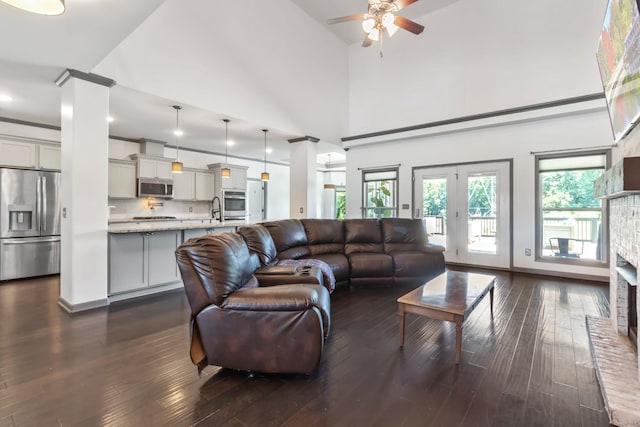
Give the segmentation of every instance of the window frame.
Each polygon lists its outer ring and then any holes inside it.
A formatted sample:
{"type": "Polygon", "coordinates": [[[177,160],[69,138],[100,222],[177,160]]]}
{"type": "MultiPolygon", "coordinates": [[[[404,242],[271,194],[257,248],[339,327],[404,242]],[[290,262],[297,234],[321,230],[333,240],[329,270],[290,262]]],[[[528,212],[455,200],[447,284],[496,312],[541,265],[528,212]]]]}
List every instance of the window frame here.
{"type": "MultiPolygon", "coordinates": [[[[610,168],[611,162],[611,149],[599,149],[594,150],[574,152],[539,154],[535,156],[535,261],[568,265],[578,265],[583,266],[609,268],[609,249],[608,216],[609,204],[607,199],[601,199],[601,250],[602,260],[567,257],[562,257],[543,255],[543,251],[545,242],[542,241],[544,234],[544,216],[542,202],[540,160],[580,157],[598,155],[605,155],[605,164],[603,172],[610,168]]],[[[589,211],[594,211],[594,208],[575,207],[577,208],[558,208],[552,210],[589,211]]],[[[569,168],[565,169],[558,169],[558,171],[567,170],[580,170],[580,168],[569,168]]]]}
{"type": "MultiPolygon", "coordinates": [[[[398,200],[399,202],[399,169],[398,165],[393,167],[386,167],[362,169],[362,174],[361,178],[362,182],[362,199],[361,212],[362,218],[370,218],[367,213],[371,210],[376,209],[392,209],[393,211],[392,217],[397,218],[399,213],[398,200]],[[367,184],[371,182],[382,182],[385,181],[393,181],[392,196],[393,206],[375,207],[368,207],[367,192],[367,184]],[[394,174],[396,178],[390,179],[367,179],[366,174],[386,173],[390,172],[394,174]]],[[[376,215],[372,218],[378,218],[376,215]]]]}

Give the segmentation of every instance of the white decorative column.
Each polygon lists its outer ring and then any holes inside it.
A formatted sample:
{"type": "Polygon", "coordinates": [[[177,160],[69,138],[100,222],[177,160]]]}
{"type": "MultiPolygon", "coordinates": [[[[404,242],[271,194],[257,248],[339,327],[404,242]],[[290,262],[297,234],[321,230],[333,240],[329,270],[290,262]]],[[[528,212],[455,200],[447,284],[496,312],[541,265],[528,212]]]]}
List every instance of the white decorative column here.
{"type": "Polygon", "coordinates": [[[289,140],[290,146],[290,218],[317,218],[317,207],[316,199],[318,196],[316,183],[317,179],[316,174],[317,164],[317,145],[318,139],[309,136],[289,140]]]}
{"type": "Polygon", "coordinates": [[[107,305],[108,279],[108,142],[109,88],[116,84],[113,80],[75,70],[66,70],[55,83],[61,87],[61,198],[62,205],[61,240],[61,267],[59,304],[68,311],[75,312],[107,305]]]}

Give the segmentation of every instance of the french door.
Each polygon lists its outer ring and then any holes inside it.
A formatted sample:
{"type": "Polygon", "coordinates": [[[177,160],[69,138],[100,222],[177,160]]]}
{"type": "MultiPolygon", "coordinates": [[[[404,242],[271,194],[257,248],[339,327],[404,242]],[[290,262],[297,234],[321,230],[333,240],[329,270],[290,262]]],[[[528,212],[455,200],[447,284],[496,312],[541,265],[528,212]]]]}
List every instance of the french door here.
{"type": "Polygon", "coordinates": [[[511,260],[510,161],[466,164],[414,169],[414,217],[422,218],[425,222],[430,242],[445,246],[445,261],[449,262],[501,268],[509,268],[511,260]]]}

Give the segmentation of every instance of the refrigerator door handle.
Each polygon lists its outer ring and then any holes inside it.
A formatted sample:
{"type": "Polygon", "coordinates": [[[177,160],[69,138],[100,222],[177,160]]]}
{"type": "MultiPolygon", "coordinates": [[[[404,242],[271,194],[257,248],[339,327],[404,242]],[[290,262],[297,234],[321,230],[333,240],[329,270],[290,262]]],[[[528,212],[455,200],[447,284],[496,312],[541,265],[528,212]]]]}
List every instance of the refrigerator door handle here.
{"type": "Polygon", "coordinates": [[[47,206],[47,196],[46,177],[42,175],[41,180],[41,192],[42,196],[41,207],[42,207],[41,214],[41,233],[46,232],[47,206]]]}
{"type": "Polygon", "coordinates": [[[39,233],[41,232],[42,220],[42,196],[41,177],[38,177],[36,187],[36,213],[35,218],[36,224],[36,228],[39,233]]]}
{"type": "Polygon", "coordinates": [[[48,237],[50,238],[37,239],[29,238],[7,239],[3,239],[0,244],[5,245],[19,245],[39,243],[59,242],[61,237],[48,237]]]}

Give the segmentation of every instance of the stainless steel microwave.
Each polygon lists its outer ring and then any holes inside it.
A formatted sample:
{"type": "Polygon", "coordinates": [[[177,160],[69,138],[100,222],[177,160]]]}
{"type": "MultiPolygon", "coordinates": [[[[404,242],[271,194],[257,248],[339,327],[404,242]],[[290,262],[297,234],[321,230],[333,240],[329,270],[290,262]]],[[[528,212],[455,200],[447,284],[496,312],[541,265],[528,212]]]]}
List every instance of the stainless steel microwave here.
{"type": "Polygon", "coordinates": [[[154,179],[144,178],[138,178],[138,197],[173,198],[173,181],[171,180],[154,179]]]}

